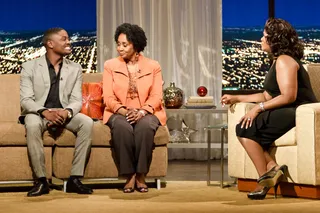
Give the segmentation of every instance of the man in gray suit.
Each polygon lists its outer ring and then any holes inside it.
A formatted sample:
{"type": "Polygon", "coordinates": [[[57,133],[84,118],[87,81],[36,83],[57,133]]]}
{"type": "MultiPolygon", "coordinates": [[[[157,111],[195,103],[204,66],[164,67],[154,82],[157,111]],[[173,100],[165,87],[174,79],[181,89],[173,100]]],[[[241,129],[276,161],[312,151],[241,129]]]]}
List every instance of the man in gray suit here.
{"type": "Polygon", "coordinates": [[[42,136],[44,131],[48,130],[54,131],[58,129],[65,128],[73,132],[77,135],[72,168],[70,177],[67,183],[67,192],[73,192],[83,194],[90,194],[94,191],[81,183],[79,179],[83,176],[86,162],[91,146],[91,139],[93,123],[92,119],[83,114],[79,113],[82,106],[82,69],[80,65],[64,58],[64,56],[71,53],[71,47],[69,37],[66,31],[61,28],[51,28],[44,33],[43,44],[46,49],[46,54],[40,58],[25,62],[22,66],[20,85],[20,102],[23,109],[20,121],[25,124],[27,145],[33,171],[37,179],[33,188],[28,192],[27,196],[38,196],[49,193],[49,186],[46,177],[45,163],[42,136]]]}

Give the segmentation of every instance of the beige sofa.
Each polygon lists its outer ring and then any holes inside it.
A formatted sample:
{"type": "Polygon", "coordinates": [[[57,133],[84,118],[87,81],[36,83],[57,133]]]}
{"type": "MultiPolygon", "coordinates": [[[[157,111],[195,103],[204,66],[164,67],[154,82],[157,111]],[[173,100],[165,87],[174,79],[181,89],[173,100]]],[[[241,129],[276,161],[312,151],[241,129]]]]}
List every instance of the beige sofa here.
{"type": "MultiPolygon", "coordinates": [[[[33,179],[32,173],[28,158],[25,136],[25,127],[17,122],[20,114],[19,91],[19,87],[20,75],[9,75],[0,75],[0,166],[0,183],[16,183],[32,181],[33,179]]],[[[112,180],[118,178],[118,172],[112,154],[112,148],[110,145],[110,129],[100,121],[94,121],[93,136],[91,152],[85,172],[84,179],[97,179],[112,180]]],[[[64,180],[64,186],[70,174],[71,165],[73,156],[75,137],[70,131],[64,130],[60,137],[54,140],[46,131],[44,134],[44,147],[46,163],[47,178],[51,180],[53,176],[60,179],[64,180]]],[[[155,178],[158,190],[160,187],[160,178],[166,176],[168,159],[167,154],[167,144],[169,140],[169,134],[166,126],[162,126],[158,128],[155,137],[155,147],[153,151],[153,158],[148,176],[150,178],[155,178]]],[[[84,74],[84,82],[102,82],[102,73],[95,74],[84,74]]]]}
{"type": "MultiPolygon", "coordinates": [[[[303,197],[314,198],[320,198],[320,110],[320,103],[302,105],[297,108],[296,115],[296,126],[281,137],[277,139],[271,149],[271,153],[279,164],[288,164],[289,172],[294,182],[293,184],[289,179],[283,181],[280,185],[280,193],[283,195],[303,197]]],[[[252,162],[239,142],[235,134],[235,127],[240,118],[251,109],[254,104],[246,103],[239,103],[229,108],[228,117],[228,171],[230,176],[238,178],[238,189],[241,191],[250,191],[255,188],[258,175],[252,162]]],[[[320,100],[320,64],[307,65],[307,68],[311,81],[312,86],[318,100],[320,100]]]]}

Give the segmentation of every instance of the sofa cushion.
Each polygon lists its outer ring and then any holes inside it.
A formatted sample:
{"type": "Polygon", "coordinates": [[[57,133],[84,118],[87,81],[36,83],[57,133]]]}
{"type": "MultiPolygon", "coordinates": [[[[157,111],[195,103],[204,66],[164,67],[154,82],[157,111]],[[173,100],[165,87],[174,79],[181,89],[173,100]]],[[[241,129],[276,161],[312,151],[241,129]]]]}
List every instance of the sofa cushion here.
{"type": "MultiPolygon", "coordinates": [[[[94,123],[92,139],[92,146],[111,146],[110,143],[111,136],[109,127],[103,124],[102,121],[95,121],[94,123]]],[[[66,129],[64,129],[64,130],[60,136],[56,139],[55,143],[57,146],[61,146],[72,147],[75,145],[76,136],[70,131],[66,129]]]]}
{"type": "MultiPolygon", "coordinates": [[[[118,171],[113,158],[112,153],[112,149],[104,147],[92,147],[91,149],[90,156],[88,162],[86,166],[85,174],[85,178],[114,178],[118,177],[118,171]]],[[[74,148],[70,147],[58,147],[54,150],[53,159],[53,172],[55,177],[60,179],[69,178],[74,154],[74,148]]]]}
{"type": "MultiPolygon", "coordinates": [[[[27,148],[26,146],[22,147],[17,146],[13,147],[11,146],[7,147],[1,146],[0,149],[0,160],[1,164],[0,169],[0,181],[23,181],[30,180],[30,181],[34,179],[30,165],[27,148]]],[[[52,176],[52,147],[44,147],[44,153],[46,173],[46,177],[51,180],[52,176]]]]}
{"type": "MultiPolygon", "coordinates": [[[[92,146],[111,146],[110,142],[111,138],[111,134],[110,129],[108,126],[103,124],[102,121],[98,121],[94,122],[92,141],[92,146]]],[[[61,136],[57,138],[55,144],[58,146],[74,147],[76,136],[71,132],[65,129],[61,135],[61,136]]],[[[169,134],[166,126],[160,126],[157,131],[155,135],[154,142],[156,146],[162,145],[166,145],[168,143],[169,139],[169,134]]]]}
{"type": "MultiPolygon", "coordinates": [[[[84,178],[118,178],[118,171],[113,157],[114,153],[111,149],[99,147],[92,147],[89,160],[86,167],[85,171],[84,178]]],[[[61,179],[65,179],[69,177],[74,153],[74,148],[68,147],[56,147],[53,156],[53,172],[55,177],[61,179]]],[[[149,173],[146,175],[149,177],[162,177],[166,176],[167,172],[168,160],[167,151],[167,147],[163,146],[159,146],[154,149],[152,155],[152,161],[150,167],[149,173]]]]}
{"type": "Polygon", "coordinates": [[[102,91],[102,83],[92,82],[90,83],[83,83],[82,86],[82,103],[83,101],[81,112],[82,113],[94,119],[100,119],[100,121],[103,117],[104,106],[103,102],[102,91]]]}
{"type": "MultiPolygon", "coordinates": [[[[26,146],[26,139],[25,134],[26,134],[24,125],[20,124],[16,122],[0,122],[0,146],[26,146]]],[[[54,138],[50,137],[48,132],[46,131],[44,134],[43,140],[43,144],[46,146],[53,146],[54,142],[54,138]]]]}
{"type": "Polygon", "coordinates": [[[102,82],[103,78],[103,72],[99,72],[95,73],[83,73],[83,82],[102,82]]]}
{"type": "Polygon", "coordinates": [[[20,103],[20,85],[19,83],[20,79],[20,75],[12,74],[1,74],[0,83],[0,114],[0,118],[1,122],[6,121],[16,122],[21,112],[20,103]]]}

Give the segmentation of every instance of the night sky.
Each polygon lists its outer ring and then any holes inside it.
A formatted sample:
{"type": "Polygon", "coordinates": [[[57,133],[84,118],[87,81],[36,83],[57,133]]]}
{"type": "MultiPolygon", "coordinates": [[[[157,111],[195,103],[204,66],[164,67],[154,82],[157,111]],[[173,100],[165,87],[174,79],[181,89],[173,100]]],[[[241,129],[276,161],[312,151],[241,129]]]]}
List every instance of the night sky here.
{"type": "Polygon", "coordinates": [[[276,8],[275,12],[277,17],[285,19],[295,26],[320,26],[320,15],[319,17],[320,1],[318,0],[276,0],[276,8]]]}
{"type": "MultiPolygon", "coordinates": [[[[45,30],[52,27],[61,27],[70,30],[96,30],[96,0],[1,0],[0,25],[0,31],[14,31],[37,30],[45,30]]],[[[222,0],[223,16],[223,27],[246,27],[263,26],[268,16],[268,0],[222,0]]],[[[275,12],[277,17],[285,19],[295,26],[320,26],[320,17],[318,13],[320,6],[320,0],[276,0],[276,6],[275,12]]]]}
{"type": "Polygon", "coordinates": [[[0,5],[1,9],[0,16],[0,31],[14,31],[37,30],[45,30],[52,27],[61,27],[67,30],[96,30],[96,0],[1,0],[0,5]]]}
{"type": "MultiPolygon", "coordinates": [[[[263,26],[265,22],[268,17],[268,0],[222,0],[222,11],[223,15],[222,17],[223,27],[246,27],[263,26]]],[[[320,26],[320,18],[319,14],[320,2],[319,0],[275,0],[275,17],[284,19],[288,21],[293,25],[297,27],[300,26],[320,26]]]]}

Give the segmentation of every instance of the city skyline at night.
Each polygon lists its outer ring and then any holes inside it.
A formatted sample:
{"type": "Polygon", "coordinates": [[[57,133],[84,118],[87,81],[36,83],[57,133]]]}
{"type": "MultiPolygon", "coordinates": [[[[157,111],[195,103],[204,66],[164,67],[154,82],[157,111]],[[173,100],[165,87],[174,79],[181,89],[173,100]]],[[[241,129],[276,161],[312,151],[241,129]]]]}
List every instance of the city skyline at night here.
{"type": "MultiPolygon", "coordinates": [[[[247,0],[242,1],[232,0],[222,0],[222,12],[223,38],[222,45],[223,89],[231,90],[248,89],[262,89],[265,75],[266,75],[270,65],[270,61],[267,54],[261,50],[260,42],[263,32],[263,27],[268,17],[268,0],[263,1],[247,0]]],[[[296,29],[300,38],[305,45],[304,56],[302,60],[303,64],[314,63],[320,63],[320,17],[313,15],[317,13],[317,9],[320,4],[318,0],[309,0],[306,2],[295,0],[275,0],[275,17],[284,19],[291,23],[296,29]]]]}
{"type": "MultiPolygon", "coordinates": [[[[97,72],[97,47],[96,24],[96,0],[71,0],[67,1],[57,0],[33,0],[32,2],[23,0],[3,1],[2,5],[5,9],[0,14],[1,20],[7,20],[0,23],[0,74],[11,73],[19,73],[21,63],[44,54],[45,50],[41,43],[42,34],[47,29],[53,27],[61,27],[67,30],[71,39],[73,50],[68,58],[82,65],[84,72],[97,72]]],[[[268,0],[261,1],[251,0],[239,1],[235,0],[222,0],[222,14],[223,38],[222,45],[223,89],[262,89],[264,77],[269,67],[269,60],[266,53],[262,52],[260,48],[260,41],[264,24],[268,17],[268,0]]],[[[308,0],[308,5],[296,0],[275,0],[275,16],[287,20],[296,28],[301,39],[305,45],[305,56],[302,61],[306,63],[320,63],[320,17],[313,17],[320,3],[316,0],[308,0]]]]}

